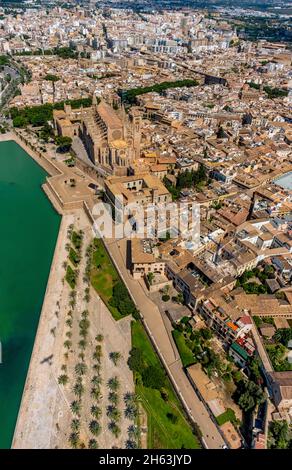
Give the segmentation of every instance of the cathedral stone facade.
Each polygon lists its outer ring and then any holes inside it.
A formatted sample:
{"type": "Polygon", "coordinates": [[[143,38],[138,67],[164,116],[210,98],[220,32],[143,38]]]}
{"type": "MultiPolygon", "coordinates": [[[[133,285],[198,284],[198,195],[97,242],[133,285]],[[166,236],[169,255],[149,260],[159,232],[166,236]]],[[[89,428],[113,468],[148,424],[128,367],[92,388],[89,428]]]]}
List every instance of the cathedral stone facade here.
{"type": "Polygon", "coordinates": [[[127,168],[140,156],[141,124],[142,116],[138,108],[133,107],[128,115],[122,107],[114,108],[102,99],[98,105],[94,96],[92,107],[83,109],[72,110],[70,106],[65,106],[65,111],[54,111],[54,117],[55,127],[60,135],[66,135],[72,137],[78,135],[82,141],[89,158],[95,165],[100,166],[107,170],[112,174],[123,175],[127,175],[127,168]]]}

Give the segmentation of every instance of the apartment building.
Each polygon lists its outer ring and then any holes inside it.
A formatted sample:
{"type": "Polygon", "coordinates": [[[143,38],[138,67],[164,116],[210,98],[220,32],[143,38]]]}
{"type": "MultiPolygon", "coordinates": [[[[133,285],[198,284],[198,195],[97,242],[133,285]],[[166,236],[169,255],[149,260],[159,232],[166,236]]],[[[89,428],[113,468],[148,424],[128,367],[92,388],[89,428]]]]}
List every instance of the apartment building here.
{"type": "Polygon", "coordinates": [[[244,336],[252,330],[252,322],[250,317],[239,310],[234,302],[228,295],[224,296],[221,292],[217,297],[215,296],[201,301],[198,308],[199,312],[205,320],[207,325],[216,333],[223,343],[230,346],[240,338],[244,336]]]}
{"type": "Polygon", "coordinates": [[[148,275],[149,273],[156,274],[164,274],[165,268],[165,263],[159,256],[159,251],[155,246],[152,239],[146,239],[134,238],[130,241],[131,249],[131,271],[134,279],[138,279],[148,275]]]}

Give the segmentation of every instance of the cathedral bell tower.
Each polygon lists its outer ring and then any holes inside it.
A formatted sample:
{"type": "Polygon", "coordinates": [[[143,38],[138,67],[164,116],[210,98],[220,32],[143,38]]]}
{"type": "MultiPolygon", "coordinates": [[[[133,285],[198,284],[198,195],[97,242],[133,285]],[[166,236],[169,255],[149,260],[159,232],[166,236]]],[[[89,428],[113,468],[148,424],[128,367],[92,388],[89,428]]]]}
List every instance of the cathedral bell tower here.
{"type": "Polygon", "coordinates": [[[142,113],[138,107],[132,107],[130,113],[130,118],[132,126],[133,143],[134,145],[135,159],[136,159],[140,158],[141,138],[142,113]]]}

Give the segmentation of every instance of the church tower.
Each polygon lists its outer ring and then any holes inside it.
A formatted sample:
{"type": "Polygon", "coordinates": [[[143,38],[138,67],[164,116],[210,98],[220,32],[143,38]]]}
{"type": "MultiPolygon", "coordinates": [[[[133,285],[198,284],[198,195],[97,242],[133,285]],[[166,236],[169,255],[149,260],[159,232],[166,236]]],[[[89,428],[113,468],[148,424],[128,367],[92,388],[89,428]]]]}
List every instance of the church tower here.
{"type": "Polygon", "coordinates": [[[142,114],[139,108],[137,107],[133,107],[130,112],[130,117],[132,125],[133,142],[134,146],[135,158],[136,159],[140,158],[141,142],[141,132],[142,118],[142,114]]]}
{"type": "Polygon", "coordinates": [[[94,92],[92,99],[92,106],[97,106],[98,102],[97,104],[97,98],[95,93],[94,92]]]}

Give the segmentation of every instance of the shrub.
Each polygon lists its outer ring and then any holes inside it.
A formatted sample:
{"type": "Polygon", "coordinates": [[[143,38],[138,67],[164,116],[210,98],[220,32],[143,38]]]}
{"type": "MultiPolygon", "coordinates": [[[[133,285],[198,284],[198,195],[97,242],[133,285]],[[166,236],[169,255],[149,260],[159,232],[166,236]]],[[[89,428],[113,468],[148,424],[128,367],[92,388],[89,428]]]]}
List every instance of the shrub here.
{"type": "Polygon", "coordinates": [[[129,357],[127,362],[130,369],[133,371],[141,373],[144,368],[145,368],[145,364],[143,358],[143,354],[141,350],[135,347],[131,349],[129,357]]]}
{"type": "Polygon", "coordinates": [[[68,265],[67,267],[66,274],[65,278],[68,283],[72,289],[74,289],[76,285],[76,272],[68,265]]]}
{"type": "Polygon", "coordinates": [[[72,234],[72,242],[76,249],[79,250],[80,250],[82,242],[82,238],[81,234],[78,233],[74,231],[72,234]]]}
{"type": "Polygon", "coordinates": [[[169,397],[167,389],[166,390],[163,386],[160,390],[160,392],[162,399],[166,402],[168,401],[169,397]]]}
{"type": "Polygon", "coordinates": [[[178,421],[178,419],[177,415],[174,414],[170,412],[168,412],[167,415],[166,415],[169,420],[174,424],[178,421]]]}
{"type": "Polygon", "coordinates": [[[79,264],[80,260],[80,257],[73,248],[70,248],[69,254],[69,258],[72,263],[75,267],[79,264]]]}

